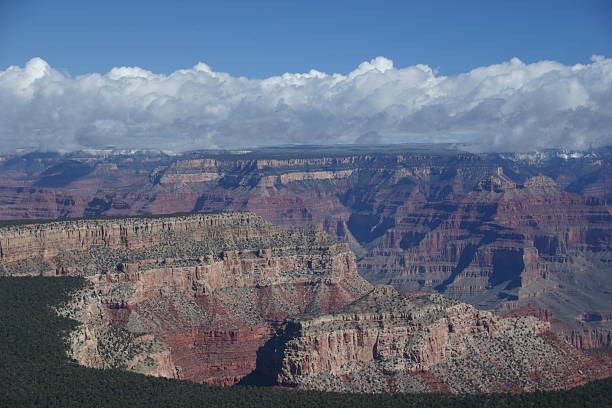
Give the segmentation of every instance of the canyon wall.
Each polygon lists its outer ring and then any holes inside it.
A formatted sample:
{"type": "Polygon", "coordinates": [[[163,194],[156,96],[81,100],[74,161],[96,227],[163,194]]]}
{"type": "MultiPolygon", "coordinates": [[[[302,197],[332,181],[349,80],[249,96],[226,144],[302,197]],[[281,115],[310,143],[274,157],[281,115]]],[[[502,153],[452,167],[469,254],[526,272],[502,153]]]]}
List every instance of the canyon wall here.
{"type": "Polygon", "coordinates": [[[206,238],[215,239],[222,237],[228,239],[238,239],[259,238],[272,235],[277,230],[259,218],[246,213],[226,213],[224,214],[202,214],[166,217],[148,217],[103,219],[86,219],[76,220],[68,223],[60,221],[55,222],[9,225],[0,228],[0,260],[9,263],[32,257],[51,259],[57,256],[60,252],[85,251],[92,247],[103,247],[111,249],[123,249],[127,250],[148,247],[160,244],[167,235],[186,235],[198,241],[206,238]]]}
{"type": "MultiPolygon", "coordinates": [[[[551,314],[533,307],[506,318],[439,295],[404,296],[391,286],[373,287],[359,275],[354,256],[347,245],[313,227],[282,229],[251,213],[223,213],[55,221],[0,226],[0,272],[11,275],[78,275],[86,277],[89,285],[72,295],[72,300],[57,311],[81,323],[66,339],[71,357],[82,364],[103,369],[118,368],[150,375],[223,385],[243,384],[274,385],[353,392],[480,392],[545,390],[567,388],[611,375],[609,357],[591,358],[549,330],[557,323],[551,314]]],[[[583,320],[606,319],[608,315],[584,314],[583,320]]]]}
{"type": "Polygon", "coordinates": [[[312,228],[282,230],[249,213],[229,213],[163,217],[145,217],[54,222],[0,228],[0,241],[2,246],[1,271],[11,275],[84,275],[91,284],[61,311],[82,323],[69,340],[71,356],[83,364],[100,368],[124,368],[147,374],[225,385],[237,383],[255,370],[257,351],[274,333],[285,317],[304,312],[330,311],[341,307],[370,290],[370,285],[358,275],[354,257],[347,246],[312,228]]]}
{"type": "Polygon", "coordinates": [[[334,313],[314,316],[301,316],[289,319],[268,346],[268,354],[272,363],[260,367],[269,375],[275,377],[280,384],[309,389],[346,392],[456,392],[461,393],[518,392],[569,388],[585,382],[592,378],[604,378],[612,375],[612,359],[598,360],[583,354],[550,331],[550,323],[531,317],[501,317],[492,312],[480,311],[469,305],[436,295],[415,298],[402,295],[389,286],[377,288],[362,298],[334,313]]]}
{"type": "Polygon", "coordinates": [[[170,213],[180,211],[216,212],[223,211],[250,211],[283,228],[314,225],[341,239],[356,253],[359,273],[374,284],[390,284],[405,292],[439,292],[474,305],[506,313],[530,304],[548,310],[568,326],[553,328],[581,347],[610,347],[612,323],[605,319],[589,319],[586,314],[604,316],[611,312],[612,214],[607,201],[610,189],[606,170],[612,162],[611,149],[604,148],[589,152],[552,151],[527,153],[477,155],[440,146],[401,145],[288,148],[273,148],[239,152],[196,151],[179,156],[86,156],[75,154],[70,157],[25,155],[6,160],[0,168],[0,215],[4,218],[105,216],[170,213]],[[68,180],[58,187],[58,179],[68,180]]]}

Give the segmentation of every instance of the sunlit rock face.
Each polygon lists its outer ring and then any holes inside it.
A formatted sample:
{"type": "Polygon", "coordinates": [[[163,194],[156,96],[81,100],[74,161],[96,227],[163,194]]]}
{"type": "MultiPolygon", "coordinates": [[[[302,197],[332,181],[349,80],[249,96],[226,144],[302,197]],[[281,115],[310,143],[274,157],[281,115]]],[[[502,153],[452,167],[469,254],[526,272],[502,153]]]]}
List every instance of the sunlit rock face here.
{"type": "Polygon", "coordinates": [[[273,334],[285,317],[305,312],[326,312],[340,308],[368,291],[371,286],[358,275],[354,257],[347,246],[312,228],[287,231],[273,226],[256,215],[248,213],[226,213],[154,218],[128,218],[55,222],[7,227],[0,230],[2,272],[13,275],[85,275],[91,285],[74,296],[74,301],[61,310],[82,323],[69,339],[71,355],[82,364],[100,368],[124,368],[147,374],[224,385],[235,384],[255,369],[257,351],[273,334]]]}
{"type": "MultiPolygon", "coordinates": [[[[533,308],[506,318],[439,295],[405,296],[391,286],[374,287],[359,275],[354,255],[346,244],[313,227],[282,229],[249,212],[71,220],[0,227],[0,265],[3,275],[83,275],[90,283],[57,311],[81,323],[67,338],[70,356],[84,365],[100,368],[121,368],[145,374],[222,385],[243,384],[274,384],[313,389],[359,392],[440,391],[467,392],[523,391],[567,388],[610,375],[610,360],[589,357],[550,331],[555,321],[550,313],[533,308]]],[[[596,319],[596,315],[585,315],[583,319],[596,319]]]]}
{"type": "Polygon", "coordinates": [[[473,306],[436,295],[413,297],[404,296],[389,286],[380,286],[356,301],[334,313],[300,316],[288,319],[273,339],[263,348],[258,369],[276,379],[280,384],[308,389],[348,392],[453,392],[458,393],[519,392],[573,387],[590,379],[610,376],[612,367],[610,359],[600,361],[586,356],[550,331],[550,323],[531,317],[501,317],[493,312],[476,310],[473,306]]]}
{"type": "Polygon", "coordinates": [[[609,205],[611,152],[607,147],[587,152],[554,150],[532,153],[472,154],[441,146],[355,146],[265,149],[250,151],[200,151],[172,157],[159,153],[118,154],[26,155],[8,158],[0,168],[0,215],[4,218],[73,217],[171,213],[179,211],[250,211],[283,228],[315,225],[348,244],[357,257],[358,272],[372,283],[390,284],[400,290],[414,292],[438,292],[482,308],[497,310],[504,313],[530,306],[548,310],[555,315],[554,330],[582,348],[601,347],[612,345],[612,323],[606,317],[610,312],[612,219],[609,205]]]}

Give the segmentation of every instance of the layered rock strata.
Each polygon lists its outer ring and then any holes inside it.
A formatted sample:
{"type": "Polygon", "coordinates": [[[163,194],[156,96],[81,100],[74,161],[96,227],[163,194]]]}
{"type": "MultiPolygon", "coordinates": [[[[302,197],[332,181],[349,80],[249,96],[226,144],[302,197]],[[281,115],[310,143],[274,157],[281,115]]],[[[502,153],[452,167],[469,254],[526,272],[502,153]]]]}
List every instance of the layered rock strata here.
{"type": "Polygon", "coordinates": [[[251,211],[282,227],[315,225],[346,242],[357,255],[359,273],[376,284],[391,284],[403,291],[435,291],[475,305],[505,313],[531,304],[550,311],[566,325],[560,333],[581,347],[609,347],[612,329],[610,320],[589,317],[609,314],[612,309],[611,209],[606,200],[610,197],[609,175],[612,157],[609,147],[587,152],[550,151],[530,153],[476,155],[441,146],[400,145],[396,146],[356,146],[258,149],[254,151],[200,151],[173,157],[158,155],[111,156],[32,154],[8,158],[0,167],[0,218],[68,217],[168,213],[179,211],[251,211]]]}
{"type": "MultiPolygon", "coordinates": [[[[82,275],[90,282],[58,311],[80,322],[80,326],[67,337],[70,355],[81,364],[99,368],[121,368],[145,374],[217,384],[277,384],[307,388],[357,392],[443,391],[464,392],[520,391],[566,388],[594,379],[610,375],[609,360],[595,361],[549,331],[553,317],[543,311],[536,317],[505,318],[438,295],[405,297],[390,286],[374,288],[358,275],[354,256],[347,245],[312,227],[283,230],[250,213],[222,213],[57,221],[0,227],[0,271],[12,275],[82,275]]],[[[596,319],[592,313],[583,319],[596,319]]]]}
{"type": "Polygon", "coordinates": [[[362,258],[359,265],[361,274],[372,282],[388,283],[407,291],[437,291],[483,308],[495,308],[504,312],[531,304],[553,312],[558,319],[566,323],[566,327],[558,331],[580,347],[609,347],[612,326],[609,320],[585,316],[607,315],[612,308],[612,275],[610,271],[612,247],[612,212],[602,199],[575,195],[563,191],[547,176],[535,176],[518,185],[513,182],[500,170],[498,174],[484,181],[473,191],[460,200],[425,204],[417,210],[413,206],[398,212],[395,226],[387,231],[376,246],[362,258]]]}
{"type": "Polygon", "coordinates": [[[353,255],[347,246],[312,228],[282,231],[249,212],[183,216],[69,221],[6,227],[0,229],[1,267],[5,274],[85,275],[92,284],[61,312],[80,321],[82,325],[69,339],[71,355],[82,364],[100,368],[125,368],[148,374],[225,385],[237,383],[255,369],[257,351],[274,333],[285,317],[305,312],[325,312],[338,309],[369,290],[370,285],[358,276],[353,255]]]}
{"type": "Polygon", "coordinates": [[[283,385],[331,391],[386,392],[414,392],[439,391],[463,393],[514,392],[568,388],[585,382],[592,378],[612,375],[612,365],[609,360],[603,364],[583,354],[550,332],[550,324],[532,317],[502,318],[492,312],[477,310],[472,306],[433,294],[417,298],[404,296],[389,286],[382,286],[334,313],[289,318],[277,335],[267,346],[268,365],[262,361],[261,369],[283,385]]]}

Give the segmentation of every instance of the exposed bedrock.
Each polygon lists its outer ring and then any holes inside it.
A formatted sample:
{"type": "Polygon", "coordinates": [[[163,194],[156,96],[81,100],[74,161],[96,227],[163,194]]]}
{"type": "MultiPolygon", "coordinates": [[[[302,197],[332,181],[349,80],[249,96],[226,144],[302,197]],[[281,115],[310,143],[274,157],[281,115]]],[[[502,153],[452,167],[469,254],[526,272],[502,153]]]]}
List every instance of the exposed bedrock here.
{"type": "Polygon", "coordinates": [[[243,213],[226,213],[221,215],[216,214],[164,217],[149,217],[102,219],[86,219],[67,222],[62,221],[3,227],[0,231],[0,261],[11,262],[33,257],[39,257],[45,260],[55,258],[60,252],[85,251],[92,247],[101,247],[111,249],[123,249],[127,250],[150,247],[160,243],[168,235],[184,235],[199,241],[205,238],[246,239],[271,235],[276,231],[259,218],[243,213]]]}
{"type": "Polygon", "coordinates": [[[500,317],[492,312],[477,310],[472,306],[435,295],[417,298],[403,296],[390,287],[378,287],[372,292],[335,313],[312,316],[301,316],[288,319],[279,332],[260,352],[260,369],[283,385],[322,390],[370,392],[409,392],[438,391],[469,393],[506,391],[515,392],[573,387],[592,378],[612,375],[610,360],[598,360],[583,354],[566,342],[550,332],[550,323],[531,317],[500,317]]]}
{"type": "Polygon", "coordinates": [[[82,326],[69,337],[70,354],[82,364],[102,368],[124,368],[147,374],[225,385],[235,384],[255,369],[257,350],[269,339],[287,316],[307,312],[328,312],[342,307],[368,291],[371,286],[358,275],[354,257],[346,245],[313,228],[284,231],[249,213],[228,213],[154,218],[131,218],[67,221],[7,227],[0,229],[2,248],[2,270],[7,274],[85,275],[92,285],[80,293],[61,312],[80,321],[82,326]]]}
{"type": "Polygon", "coordinates": [[[552,311],[536,307],[530,304],[527,305],[513,310],[505,315],[510,317],[525,316],[532,316],[544,321],[550,322],[553,331],[560,337],[564,339],[578,349],[592,349],[609,350],[612,345],[612,332],[609,327],[610,321],[612,318],[612,313],[589,312],[582,314],[578,320],[572,325],[557,319],[552,311]]]}
{"type": "Polygon", "coordinates": [[[531,304],[553,311],[557,318],[577,329],[575,336],[589,327],[595,329],[597,341],[574,342],[585,347],[608,346],[612,326],[609,321],[585,321],[581,316],[586,312],[605,314],[611,311],[612,276],[610,272],[612,245],[612,217],[609,207],[600,199],[583,197],[562,191],[548,177],[540,176],[529,178],[521,185],[514,184],[501,171],[459,200],[424,204],[416,209],[412,206],[396,213],[395,223],[358,263],[361,274],[372,282],[392,284],[401,290],[414,291],[437,291],[483,308],[505,311],[531,304]]]}
{"type": "MultiPolygon", "coordinates": [[[[63,157],[17,157],[0,166],[0,215],[5,218],[63,217],[170,213],[180,211],[251,211],[284,228],[314,225],[343,240],[357,256],[358,272],[373,284],[390,284],[402,291],[438,292],[482,308],[505,312],[531,304],[552,311],[556,317],[576,330],[575,335],[592,329],[596,340],[579,341],[575,344],[604,346],[612,330],[612,322],[582,319],[584,313],[606,314],[612,312],[612,213],[606,200],[610,195],[608,169],[612,160],[610,148],[589,152],[552,151],[529,153],[476,155],[440,147],[422,146],[352,147],[288,148],[235,152],[194,152],[176,157],[150,156],[72,157],[88,166],[62,165],[63,157]],[[60,169],[70,175],[60,187],[57,183],[60,169]]],[[[109,226],[86,238],[77,231],[37,238],[31,243],[36,250],[42,240],[51,242],[40,257],[53,257],[58,243],[64,240],[71,247],[105,240],[119,247],[130,246],[139,233],[109,226]]],[[[3,252],[27,260],[29,247],[20,248],[18,236],[8,243],[0,242],[3,252]]],[[[31,267],[39,271],[47,268],[31,261],[31,267]]]]}
{"type": "MultiPolygon", "coordinates": [[[[588,357],[566,341],[548,331],[558,323],[546,310],[533,317],[500,317],[493,311],[480,311],[470,305],[435,294],[418,297],[402,295],[391,286],[374,287],[358,275],[355,257],[347,245],[312,227],[284,230],[249,212],[87,220],[60,221],[0,227],[1,273],[15,275],[84,275],[90,283],[58,311],[81,322],[77,329],[67,337],[70,355],[82,364],[100,368],[121,368],[146,374],[222,385],[243,384],[277,384],[307,388],[356,392],[411,391],[489,392],[502,390],[517,391],[565,388],[610,375],[609,360],[588,357]]],[[[528,263],[528,254],[501,245],[491,263],[528,263]]],[[[591,312],[580,315],[584,322],[609,320],[609,315],[591,312]]],[[[584,333],[581,341],[598,341],[598,335],[584,333]]]]}

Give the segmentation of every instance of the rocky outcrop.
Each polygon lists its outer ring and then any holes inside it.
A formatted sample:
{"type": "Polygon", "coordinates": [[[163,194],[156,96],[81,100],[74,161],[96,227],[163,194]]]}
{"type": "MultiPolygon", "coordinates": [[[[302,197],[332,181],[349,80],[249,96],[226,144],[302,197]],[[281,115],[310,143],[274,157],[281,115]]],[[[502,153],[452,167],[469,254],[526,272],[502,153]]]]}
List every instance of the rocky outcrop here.
{"type": "MultiPolygon", "coordinates": [[[[359,273],[376,284],[391,284],[402,291],[421,292],[436,291],[483,308],[505,312],[531,304],[551,311],[574,330],[577,345],[605,345],[611,322],[581,319],[584,313],[606,314],[610,309],[611,218],[607,171],[612,159],[609,148],[590,152],[549,151],[530,153],[476,155],[439,146],[400,145],[396,146],[359,146],[258,149],[254,151],[199,151],[175,157],[137,155],[133,156],[25,155],[6,160],[0,169],[0,216],[6,218],[98,216],[170,213],[180,211],[250,211],[281,227],[315,225],[340,238],[357,254],[359,273]],[[49,188],[61,174],[69,176],[61,187],[49,188]]],[[[49,271],[41,259],[24,260],[30,270],[49,271]]]]}
{"type": "Polygon", "coordinates": [[[120,328],[113,325],[109,319],[107,307],[102,297],[98,295],[93,287],[89,287],[74,294],[71,302],[58,310],[59,314],[73,319],[80,323],[76,330],[67,334],[68,352],[71,358],[86,366],[102,369],[125,369],[157,377],[178,378],[170,347],[152,334],[120,328]]]}
{"type": "Polygon", "coordinates": [[[527,305],[513,310],[505,315],[510,317],[525,316],[533,316],[543,321],[550,322],[553,329],[557,334],[578,349],[593,349],[606,350],[612,347],[612,331],[609,327],[611,313],[605,313],[593,312],[585,313],[573,324],[568,324],[556,318],[553,312],[549,310],[536,307],[528,303],[527,305]]]}
{"type": "MultiPolygon", "coordinates": [[[[250,213],[228,213],[71,220],[0,227],[0,271],[12,275],[83,275],[90,283],[58,312],[81,323],[66,339],[72,359],[91,367],[127,369],[145,374],[221,385],[244,384],[276,384],[325,390],[374,392],[419,391],[480,392],[537,390],[565,388],[611,374],[607,360],[595,361],[549,331],[556,321],[544,311],[536,317],[499,318],[494,312],[477,310],[472,306],[438,295],[404,296],[390,286],[374,288],[358,275],[355,258],[347,245],[312,227],[283,230],[250,213]]],[[[608,314],[584,313],[582,320],[606,320],[608,314]]]]}
{"type": "Polygon", "coordinates": [[[256,216],[246,213],[226,213],[224,214],[202,214],[166,217],[135,217],[104,219],[84,219],[67,222],[63,221],[40,223],[9,225],[0,228],[0,260],[9,263],[33,257],[45,259],[53,259],[61,252],[86,251],[93,247],[130,250],[150,247],[160,244],[166,237],[181,235],[196,240],[225,238],[230,239],[241,239],[260,238],[273,235],[279,231],[256,216]]]}
{"type": "Polygon", "coordinates": [[[404,296],[388,286],[378,288],[335,313],[289,318],[268,347],[266,356],[274,363],[261,368],[283,385],[322,390],[373,392],[406,392],[445,391],[465,393],[510,391],[517,392],[571,387],[597,377],[612,375],[612,366],[609,361],[603,366],[576,350],[550,332],[550,323],[531,317],[502,318],[492,312],[477,310],[472,306],[435,295],[413,298],[404,296]]]}
{"type": "Polygon", "coordinates": [[[370,285],[358,276],[354,257],[347,246],[312,228],[282,230],[249,213],[227,213],[48,222],[0,228],[2,273],[14,275],[85,275],[91,285],[61,312],[83,323],[70,337],[69,342],[72,357],[83,364],[100,368],[124,368],[147,374],[225,385],[240,381],[255,369],[257,351],[272,335],[286,316],[307,312],[326,312],[340,308],[369,290],[370,285]]]}
{"type": "Polygon", "coordinates": [[[566,191],[588,196],[604,197],[609,203],[612,198],[612,180],[611,176],[612,156],[612,147],[608,146],[588,151],[573,151],[552,149],[536,152],[510,153],[492,153],[485,155],[487,159],[504,168],[507,174],[511,174],[515,180],[522,181],[537,174],[543,174],[553,178],[556,183],[566,191]]]}
{"type": "MultiPolygon", "coordinates": [[[[386,232],[379,243],[360,262],[360,271],[369,281],[392,284],[403,290],[414,291],[424,290],[437,291],[484,308],[495,308],[502,311],[520,308],[529,304],[552,311],[557,318],[575,329],[573,337],[587,328],[595,330],[600,341],[574,341],[585,348],[592,345],[606,346],[612,326],[608,320],[585,321],[582,317],[586,310],[600,314],[610,310],[610,292],[612,277],[609,273],[609,255],[612,251],[612,213],[601,199],[583,197],[562,191],[550,178],[543,176],[533,177],[518,185],[510,181],[500,170],[499,174],[485,181],[461,200],[425,204],[420,210],[410,209],[397,219],[395,226],[386,232]]],[[[565,336],[568,332],[564,329],[561,333],[565,336]]]]}
{"type": "Polygon", "coordinates": [[[17,186],[0,186],[0,219],[26,219],[31,218],[35,219],[58,218],[82,215],[78,212],[83,210],[87,204],[86,199],[74,195],[67,191],[52,189],[17,186]]]}

